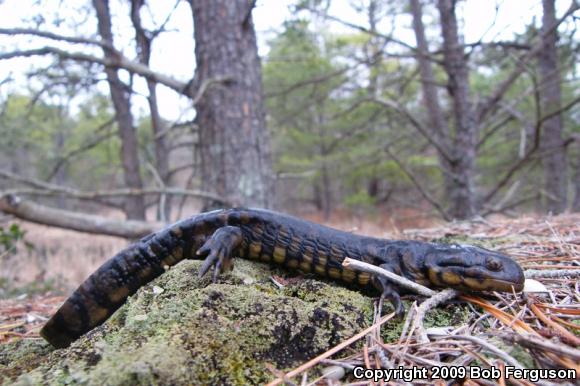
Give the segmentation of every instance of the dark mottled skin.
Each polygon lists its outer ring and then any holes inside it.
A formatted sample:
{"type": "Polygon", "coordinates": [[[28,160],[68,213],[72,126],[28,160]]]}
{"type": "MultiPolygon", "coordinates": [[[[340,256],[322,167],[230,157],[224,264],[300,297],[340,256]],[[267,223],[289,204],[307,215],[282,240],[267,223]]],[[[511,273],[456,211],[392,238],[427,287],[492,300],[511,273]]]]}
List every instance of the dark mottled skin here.
{"type": "Polygon", "coordinates": [[[365,272],[356,272],[342,267],[341,262],[348,257],[379,266],[429,287],[448,287],[466,291],[522,291],[524,279],[523,272],[517,263],[505,255],[473,246],[445,245],[411,241],[393,241],[355,235],[275,212],[252,209],[231,209],[204,213],[179,222],[141,239],[106,262],[83,283],[66,301],[41,330],[41,335],[56,348],[66,347],[79,337],[105,321],[139,288],[163,273],[166,269],[184,259],[206,259],[199,272],[202,277],[210,268],[214,267],[214,282],[218,273],[229,266],[234,256],[268,262],[366,287],[378,288],[393,303],[398,313],[403,311],[399,295],[402,290],[383,279],[378,279],[365,272]]]}

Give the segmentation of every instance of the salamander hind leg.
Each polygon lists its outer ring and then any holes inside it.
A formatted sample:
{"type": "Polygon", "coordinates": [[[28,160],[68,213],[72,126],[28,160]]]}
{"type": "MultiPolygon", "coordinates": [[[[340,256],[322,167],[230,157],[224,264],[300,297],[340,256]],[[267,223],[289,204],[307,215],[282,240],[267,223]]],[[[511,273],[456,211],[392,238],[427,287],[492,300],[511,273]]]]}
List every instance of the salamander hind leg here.
{"type": "Polygon", "coordinates": [[[219,273],[230,268],[231,264],[232,255],[236,249],[240,244],[242,240],[242,232],[240,228],[232,226],[226,226],[216,230],[213,234],[196,253],[200,257],[206,257],[199,272],[199,278],[203,277],[213,265],[214,268],[213,275],[213,282],[215,283],[219,273]]]}

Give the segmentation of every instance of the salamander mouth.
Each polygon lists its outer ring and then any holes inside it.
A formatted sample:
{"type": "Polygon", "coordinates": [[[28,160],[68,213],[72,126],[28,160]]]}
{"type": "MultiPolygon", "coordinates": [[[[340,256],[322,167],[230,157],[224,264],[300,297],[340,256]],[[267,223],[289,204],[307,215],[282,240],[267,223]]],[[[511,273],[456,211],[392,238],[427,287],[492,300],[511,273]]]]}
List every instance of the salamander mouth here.
{"type": "Polygon", "coordinates": [[[486,279],[486,281],[492,285],[494,291],[503,292],[511,292],[513,291],[518,292],[522,291],[524,286],[523,282],[510,281],[506,280],[496,279],[486,279]]]}

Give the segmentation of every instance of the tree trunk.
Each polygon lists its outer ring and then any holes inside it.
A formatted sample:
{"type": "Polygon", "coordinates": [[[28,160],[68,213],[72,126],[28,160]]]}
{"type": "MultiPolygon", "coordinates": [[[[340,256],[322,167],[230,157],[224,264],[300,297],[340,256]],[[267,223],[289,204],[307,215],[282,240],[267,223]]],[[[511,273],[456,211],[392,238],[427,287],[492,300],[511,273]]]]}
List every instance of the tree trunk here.
{"type": "Polygon", "coordinates": [[[208,89],[196,107],[196,122],[199,127],[202,177],[203,188],[239,205],[270,207],[273,188],[271,165],[270,145],[266,129],[262,93],[261,66],[257,51],[256,38],[251,14],[253,2],[245,0],[190,0],[195,28],[196,79],[199,84],[210,79],[228,77],[229,81],[221,85],[208,89]]]}
{"type": "MultiPolygon", "coordinates": [[[[370,0],[367,14],[370,34],[369,41],[365,47],[367,51],[367,66],[369,73],[368,85],[367,89],[368,95],[372,98],[379,98],[380,94],[379,85],[379,76],[383,60],[382,54],[383,46],[383,40],[377,37],[379,31],[377,30],[379,6],[378,0],[370,0]]],[[[380,181],[378,176],[372,175],[367,182],[367,193],[370,197],[375,198],[379,196],[381,188],[380,181]]]]}
{"type": "MultiPolygon", "coordinates": [[[[544,178],[544,189],[546,193],[545,202],[545,210],[554,213],[561,213],[566,209],[567,201],[567,172],[566,149],[562,144],[562,121],[561,114],[559,113],[546,120],[542,125],[541,148],[544,155],[542,159],[544,178]]],[[[557,30],[547,33],[556,22],[555,9],[555,0],[543,0],[543,16],[542,21],[543,47],[538,56],[538,62],[541,81],[539,88],[542,116],[561,109],[561,80],[558,63],[557,40],[557,30]]]]}
{"type": "MultiPolygon", "coordinates": [[[[424,25],[422,19],[422,7],[419,0],[410,0],[411,12],[413,19],[413,27],[417,44],[417,59],[419,68],[423,94],[423,98],[430,124],[429,127],[432,127],[434,136],[443,147],[443,149],[448,151],[449,147],[449,128],[441,109],[439,102],[439,96],[431,63],[429,57],[429,49],[425,33],[424,25]]],[[[454,189],[454,181],[451,174],[452,166],[446,157],[441,152],[437,152],[439,164],[443,173],[445,197],[451,197],[454,189]]]]}
{"type": "Polygon", "coordinates": [[[572,206],[572,211],[576,212],[580,212],[580,159],[579,159],[575,169],[573,180],[574,182],[574,200],[572,206]]]}
{"type": "MultiPolygon", "coordinates": [[[[148,78],[147,83],[149,95],[147,99],[149,105],[152,129],[154,141],[155,164],[156,170],[161,180],[165,186],[171,186],[169,171],[169,151],[166,144],[164,133],[164,126],[159,112],[156,91],[156,83],[148,78]]],[[[139,62],[149,67],[152,39],[149,34],[142,26],[140,15],[141,7],[145,4],[145,0],[131,0],[131,17],[132,23],[135,29],[139,62]]],[[[164,202],[164,207],[159,206],[156,220],[165,222],[169,220],[171,212],[171,196],[167,196],[164,202]]]]}
{"type": "Polygon", "coordinates": [[[450,215],[455,218],[462,219],[468,218],[475,214],[474,177],[474,171],[476,152],[477,124],[470,96],[469,75],[467,61],[462,44],[459,39],[457,21],[455,10],[456,0],[438,0],[438,7],[440,15],[443,40],[444,66],[448,79],[448,91],[452,100],[453,113],[455,124],[455,136],[453,142],[451,173],[453,181],[449,197],[451,202],[450,215]]]}
{"type": "MultiPolygon", "coordinates": [[[[128,188],[141,189],[143,185],[140,173],[138,154],[138,143],[135,129],[133,126],[133,118],[131,114],[129,94],[126,89],[124,84],[120,80],[116,69],[106,67],[105,71],[110,90],[117,123],[118,123],[121,142],[121,158],[125,182],[128,188]]],[[[111,24],[111,17],[109,7],[108,0],[93,0],[93,4],[96,11],[98,22],[98,32],[104,42],[113,47],[113,38],[111,24]]],[[[127,197],[124,207],[126,215],[130,219],[145,220],[145,205],[143,196],[127,197]]],[[[103,48],[105,58],[113,60],[116,58],[116,52],[110,49],[103,48]]]]}

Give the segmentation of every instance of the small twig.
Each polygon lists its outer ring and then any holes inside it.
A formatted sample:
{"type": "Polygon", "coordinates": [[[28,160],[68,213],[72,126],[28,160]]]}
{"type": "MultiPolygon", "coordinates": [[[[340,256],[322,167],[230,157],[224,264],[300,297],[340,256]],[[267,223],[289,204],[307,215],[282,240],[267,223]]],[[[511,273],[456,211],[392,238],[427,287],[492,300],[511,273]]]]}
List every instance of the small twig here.
{"type": "Polygon", "coordinates": [[[560,355],[566,356],[573,360],[580,361],[580,350],[559,343],[555,343],[551,341],[532,334],[520,333],[518,334],[505,332],[507,333],[498,333],[497,336],[511,343],[516,343],[527,348],[534,349],[542,348],[544,349],[560,355]]]}
{"type": "Polygon", "coordinates": [[[438,335],[432,334],[435,336],[441,336],[446,338],[444,339],[450,339],[465,340],[470,341],[479,345],[496,355],[502,359],[507,363],[517,368],[523,368],[525,367],[521,364],[514,358],[504,351],[500,349],[488,342],[476,337],[467,335],[438,335]]]}
{"type": "Polygon", "coordinates": [[[425,316],[428,311],[434,308],[438,305],[445,302],[458,296],[459,292],[453,289],[447,289],[435,294],[425,301],[417,308],[416,317],[413,323],[414,329],[415,327],[419,343],[428,343],[429,339],[423,325],[423,321],[425,316]]]}
{"type": "Polygon", "coordinates": [[[380,267],[346,257],[342,264],[345,267],[351,268],[360,271],[382,276],[388,279],[398,285],[421,295],[430,297],[435,295],[437,292],[398,275],[381,268],[380,267]]]}

